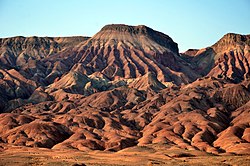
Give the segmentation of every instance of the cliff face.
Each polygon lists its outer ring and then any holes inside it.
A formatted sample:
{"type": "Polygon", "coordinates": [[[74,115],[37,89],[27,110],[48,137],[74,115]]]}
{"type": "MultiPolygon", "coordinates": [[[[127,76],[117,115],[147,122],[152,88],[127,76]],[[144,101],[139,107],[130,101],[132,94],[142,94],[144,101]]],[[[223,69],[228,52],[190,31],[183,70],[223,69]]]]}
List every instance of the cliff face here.
{"type": "Polygon", "coordinates": [[[177,44],[168,36],[143,25],[131,26],[118,24],[104,26],[97,34],[90,38],[84,37],[43,37],[19,37],[0,39],[0,141],[4,144],[11,144],[23,146],[40,147],[55,149],[65,149],[72,148],[84,151],[89,150],[105,150],[118,151],[127,147],[139,145],[146,146],[150,144],[167,144],[172,147],[176,147],[191,150],[197,149],[216,154],[224,152],[231,152],[239,154],[250,154],[249,125],[250,121],[249,116],[250,85],[249,76],[249,35],[227,34],[212,46],[200,50],[191,49],[180,55],[177,44]]]}

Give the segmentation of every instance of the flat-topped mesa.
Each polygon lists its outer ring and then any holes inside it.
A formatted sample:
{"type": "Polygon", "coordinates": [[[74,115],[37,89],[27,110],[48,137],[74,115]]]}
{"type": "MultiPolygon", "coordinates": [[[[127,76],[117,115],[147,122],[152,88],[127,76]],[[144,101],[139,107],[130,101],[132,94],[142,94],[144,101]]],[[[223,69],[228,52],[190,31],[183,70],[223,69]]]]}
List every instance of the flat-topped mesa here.
{"type": "Polygon", "coordinates": [[[162,47],[166,48],[173,52],[174,53],[178,54],[179,52],[177,43],[176,43],[167,35],[163,33],[154,30],[144,25],[133,26],[122,24],[110,24],[105,26],[91,39],[96,40],[94,39],[101,40],[107,40],[112,39],[120,41],[121,40],[126,40],[131,42],[132,43],[134,42],[146,45],[152,45],[152,43],[156,43],[162,47]],[[149,39],[142,39],[142,37],[145,37],[149,39]]]}
{"type": "Polygon", "coordinates": [[[122,24],[110,24],[105,26],[100,30],[103,31],[108,31],[106,30],[121,32],[127,32],[133,34],[144,34],[144,35],[148,33],[149,30],[154,31],[154,30],[144,25],[133,26],[122,24]]]}
{"type": "Polygon", "coordinates": [[[75,50],[79,58],[78,63],[81,64],[74,68],[87,75],[96,74],[101,75],[111,80],[118,80],[123,78],[127,79],[140,77],[150,72],[154,73],[158,80],[164,82],[173,82],[178,85],[182,83],[187,83],[195,80],[197,76],[190,67],[185,64],[179,55],[178,46],[169,36],[143,25],[133,26],[121,24],[112,24],[105,26],[91,38],[84,43],[77,46],[75,50]]]}

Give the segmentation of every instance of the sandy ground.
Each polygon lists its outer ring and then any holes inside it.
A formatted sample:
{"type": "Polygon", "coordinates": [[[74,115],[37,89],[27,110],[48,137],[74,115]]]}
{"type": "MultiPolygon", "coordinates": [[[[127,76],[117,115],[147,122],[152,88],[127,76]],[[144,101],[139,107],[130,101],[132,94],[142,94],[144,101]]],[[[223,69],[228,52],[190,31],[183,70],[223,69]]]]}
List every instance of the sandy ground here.
{"type": "Polygon", "coordinates": [[[238,156],[230,154],[213,155],[208,153],[194,150],[191,151],[187,150],[182,150],[176,147],[170,147],[166,145],[154,145],[139,147],[134,147],[128,148],[118,152],[96,151],[92,151],[84,152],[76,150],[55,150],[40,148],[34,148],[22,147],[7,145],[0,145],[0,166],[7,166],[11,165],[16,166],[44,165],[53,166],[67,166],[67,165],[71,166],[75,164],[84,164],[88,166],[133,166],[144,165],[148,166],[155,165],[161,165],[165,166],[170,165],[178,165],[182,166],[189,165],[218,165],[230,166],[228,165],[250,166],[250,155],[246,155],[238,156]]]}

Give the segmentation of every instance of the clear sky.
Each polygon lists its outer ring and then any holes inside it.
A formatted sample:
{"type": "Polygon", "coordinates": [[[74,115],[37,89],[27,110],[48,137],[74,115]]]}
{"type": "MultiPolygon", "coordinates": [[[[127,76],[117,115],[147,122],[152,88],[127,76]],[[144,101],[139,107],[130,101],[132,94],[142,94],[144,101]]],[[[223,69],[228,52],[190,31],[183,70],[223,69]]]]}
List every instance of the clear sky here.
{"type": "Polygon", "coordinates": [[[92,36],[102,28],[105,24],[120,23],[131,25],[146,25],[154,29],[162,32],[170,36],[174,41],[178,43],[180,51],[184,51],[189,48],[202,48],[211,45],[221,38],[224,34],[231,32],[245,34],[250,34],[250,0],[0,0],[0,37],[25,36],[73,36],[77,35],[84,36],[92,36]]]}

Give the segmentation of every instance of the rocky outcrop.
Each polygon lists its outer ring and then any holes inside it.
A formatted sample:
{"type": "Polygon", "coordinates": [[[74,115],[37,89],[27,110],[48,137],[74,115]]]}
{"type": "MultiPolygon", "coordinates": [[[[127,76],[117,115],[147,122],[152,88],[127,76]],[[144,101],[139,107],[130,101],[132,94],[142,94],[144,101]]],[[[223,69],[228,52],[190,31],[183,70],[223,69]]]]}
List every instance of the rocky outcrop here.
{"type": "Polygon", "coordinates": [[[155,91],[159,91],[166,88],[166,86],[159,81],[153,73],[150,72],[146,74],[145,75],[134,80],[129,84],[129,88],[130,87],[140,90],[149,91],[147,90],[151,89],[155,91]]]}
{"type": "Polygon", "coordinates": [[[225,78],[238,83],[250,77],[249,68],[249,62],[250,52],[249,54],[250,46],[250,35],[243,35],[237,34],[229,33],[224,35],[220,40],[210,47],[203,49],[199,50],[191,60],[190,60],[192,64],[200,74],[204,76],[206,75],[221,78],[225,78]]]}

